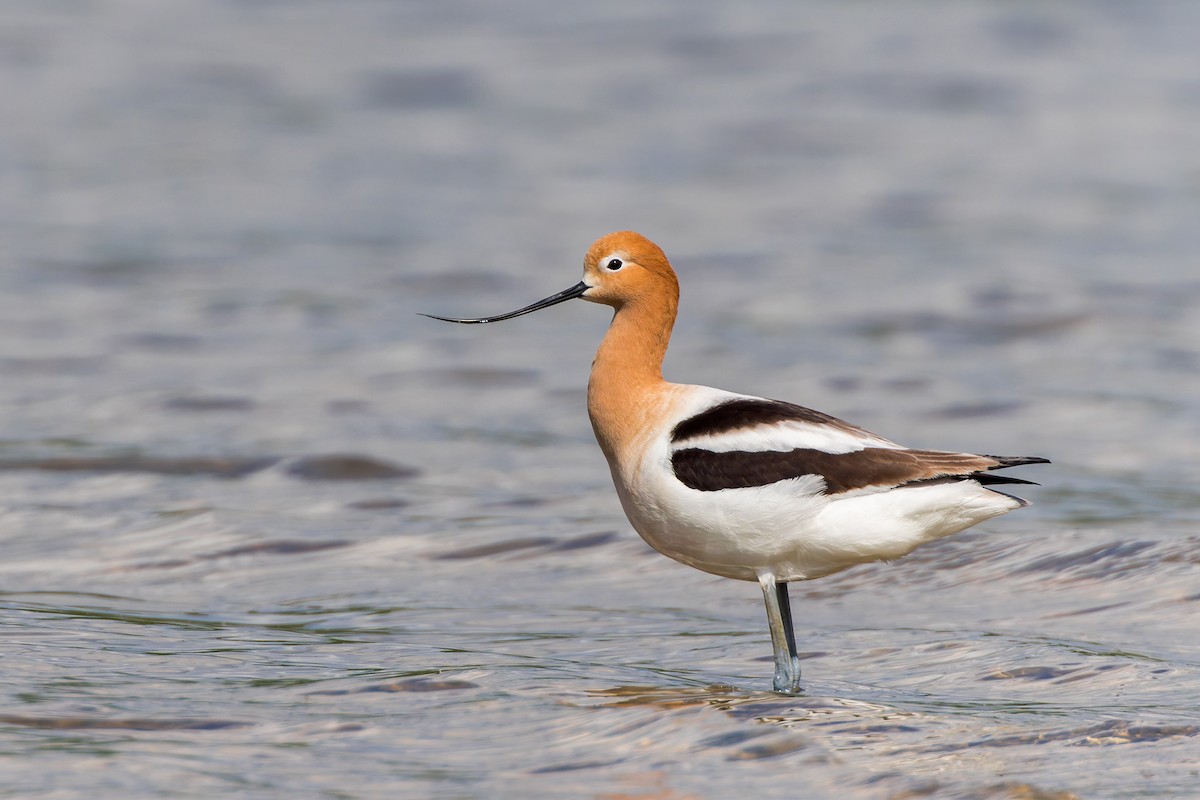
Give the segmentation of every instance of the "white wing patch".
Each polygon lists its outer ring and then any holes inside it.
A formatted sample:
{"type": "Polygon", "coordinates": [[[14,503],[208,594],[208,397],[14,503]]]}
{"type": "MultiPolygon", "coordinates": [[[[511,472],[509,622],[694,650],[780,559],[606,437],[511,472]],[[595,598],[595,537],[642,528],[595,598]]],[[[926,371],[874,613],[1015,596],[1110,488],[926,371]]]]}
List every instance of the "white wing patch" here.
{"type": "Polygon", "coordinates": [[[673,443],[673,450],[688,448],[698,448],[716,452],[755,452],[762,451],[785,452],[797,449],[813,449],[832,454],[843,454],[859,451],[869,447],[896,449],[903,449],[901,446],[876,436],[863,434],[826,424],[790,420],[768,424],[761,424],[720,433],[690,437],[673,443]]]}
{"type": "MultiPolygon", "coordinates": [[[[777,413],[767,412],[764,416],[765,421],[748,421],[744,424],[718,425],[719,430],[712,432],[697,431],[672,441],[672,451],[687,448],[696,448],[717,452],[786,452],[797,449],[813,449],[832,454],[852,453],[868,448],[905,449],[901,445],[831,417],[797,406],[789,406],[797,412],[794,417],[783,411],[777,413]]],[[[688,388],[695,390],[695,401],[677,425],[684,425],[690,420],[707,416],[720,407],[732,404],[760,404],[778,409],[789,405],[754,396],[738,394],[697,386],[688,388]]]]}

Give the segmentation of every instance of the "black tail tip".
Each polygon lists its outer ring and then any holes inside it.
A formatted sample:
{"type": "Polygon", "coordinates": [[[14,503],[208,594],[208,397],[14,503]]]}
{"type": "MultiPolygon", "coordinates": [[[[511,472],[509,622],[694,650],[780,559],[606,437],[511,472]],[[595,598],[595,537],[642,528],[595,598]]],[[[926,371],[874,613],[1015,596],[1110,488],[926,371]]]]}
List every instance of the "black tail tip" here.
{"type": "Polygon", "coordinates": [[[1025,456],[1006,456],[986,455],[985,457],[993,459],[998,462],[995,466],[989,467],[990,470],[1001,469],[1012,467],[1035,464],[1047,464],[1052,463],[1049,459],[1041,457],[1025,456]]]}

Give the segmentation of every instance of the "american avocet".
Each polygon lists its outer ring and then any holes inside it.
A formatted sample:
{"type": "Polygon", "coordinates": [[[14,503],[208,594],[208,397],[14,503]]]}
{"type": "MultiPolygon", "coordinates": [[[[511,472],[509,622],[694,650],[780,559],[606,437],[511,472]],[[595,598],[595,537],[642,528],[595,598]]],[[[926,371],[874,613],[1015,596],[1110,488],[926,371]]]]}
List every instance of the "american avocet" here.
{"type": "Polygon", "coordinates": [[[595,241],[585,256],[583,280],[570,288],[506,315],[472,319],[432,318],[456,323],[487,323],[513,318],[575,298],[612,306],[615,314],[593,362],[588,389],[588,411],[598,443],[607,458],[621,504],[634,529],[657,551],[692,567],[721,576],[758,582],[763,591],[775,658],[774,690],[797,693],[800,674],[787,588],[788,582],[818,578],[861,563],[899,558],[922,544],[1028,504],[1019,498],[988,488],[996,484],[1027,484],[1032,482],[989,473],[996,469],[1048,461],[1038,457],[1005,457],[906,448],[834,417],[798,405],[701,386],[665,382],[661,367],[676,316],[679,296],[678,280],[662,249],[636,232],[615,232],[595,241]]]}

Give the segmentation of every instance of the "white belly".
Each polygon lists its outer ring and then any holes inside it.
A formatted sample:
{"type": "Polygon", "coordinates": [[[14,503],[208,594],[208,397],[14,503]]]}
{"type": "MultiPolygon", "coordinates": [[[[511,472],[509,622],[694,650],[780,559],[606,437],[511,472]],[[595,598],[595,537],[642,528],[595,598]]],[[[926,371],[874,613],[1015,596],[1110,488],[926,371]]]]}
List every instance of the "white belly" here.
{"type": "Polygon", "coordinates": [[[899,558],[921,544],[959,531],[1020,506],[1021,502],[967,480],[906,486],[882,491],[825,496],[821,477],[806,476],[757,487],[704,491],[692,490],[674,479],[665,445],[658,454],[652,446],[628,481],[614,467],[613,476],[625,512],[635,530],[657,551],[692,567],[729,578],[755,580],[766,571],[783,580],[801,580],[821,577],[860,563],[899,558]]]}

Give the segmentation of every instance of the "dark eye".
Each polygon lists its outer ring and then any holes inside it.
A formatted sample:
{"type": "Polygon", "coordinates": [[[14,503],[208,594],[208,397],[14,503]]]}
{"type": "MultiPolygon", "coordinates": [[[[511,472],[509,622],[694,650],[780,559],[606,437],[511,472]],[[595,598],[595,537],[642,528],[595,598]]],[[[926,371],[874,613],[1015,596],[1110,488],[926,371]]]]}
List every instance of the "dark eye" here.
{"type": "Polygon", "coordinates": [[[617,258],[613,258],[606,265],[607,269],[613,271],[617,271],[623,266],[623,262],[617,258]]]}

